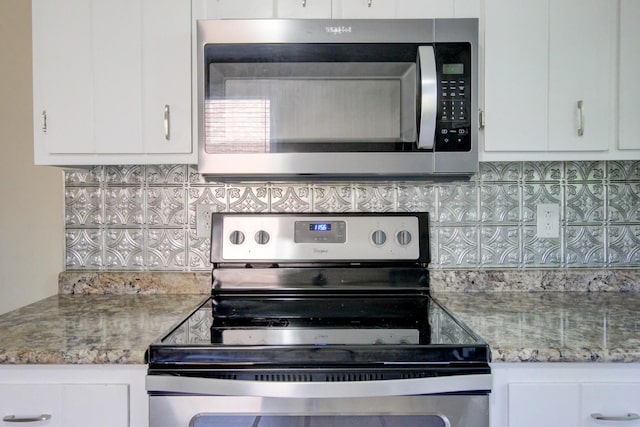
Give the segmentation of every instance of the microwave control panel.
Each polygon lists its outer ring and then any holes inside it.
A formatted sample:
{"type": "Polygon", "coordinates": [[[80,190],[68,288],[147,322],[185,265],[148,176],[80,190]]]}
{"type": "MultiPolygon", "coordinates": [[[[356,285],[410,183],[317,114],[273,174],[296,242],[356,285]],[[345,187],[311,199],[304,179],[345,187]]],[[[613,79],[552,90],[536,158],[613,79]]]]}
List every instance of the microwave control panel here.
{"type": "Polygon", "coordinates": [[[471,146],[471,47],[468,43],[447,43],[435,45],[435,56],[438,82],[437,111],[435,145],[435,151],[469,151],[471,146]]]}

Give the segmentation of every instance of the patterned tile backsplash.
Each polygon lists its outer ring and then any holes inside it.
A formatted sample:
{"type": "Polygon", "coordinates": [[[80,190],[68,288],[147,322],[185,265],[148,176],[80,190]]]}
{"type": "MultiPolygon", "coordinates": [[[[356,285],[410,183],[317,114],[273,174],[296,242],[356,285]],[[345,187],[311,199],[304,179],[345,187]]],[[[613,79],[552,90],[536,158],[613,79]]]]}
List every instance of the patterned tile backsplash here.
{"type": "Polygon", "coordinates": [[[65,171],[66,270],[131,270],[202,271],[211,270],[208,260],[210,241],[206,238],[198,238],[196,231],[196,205],[212,203],[217,211],[272,212],[429,211],[431,215],[431,267],[435,269],[518,268],[563,268],[640,267],[640,161],[597,162],[509,162],[481,163],[480,172],[469,181],[443,182],[397,181],[371,182],[297,182],[213,183],[205,181],[193,165],[99,166],[87,171],[65,171]],[[544,202],[560,205],[560,238],[538,238],[536,234],[536,206],[544,202]]]}

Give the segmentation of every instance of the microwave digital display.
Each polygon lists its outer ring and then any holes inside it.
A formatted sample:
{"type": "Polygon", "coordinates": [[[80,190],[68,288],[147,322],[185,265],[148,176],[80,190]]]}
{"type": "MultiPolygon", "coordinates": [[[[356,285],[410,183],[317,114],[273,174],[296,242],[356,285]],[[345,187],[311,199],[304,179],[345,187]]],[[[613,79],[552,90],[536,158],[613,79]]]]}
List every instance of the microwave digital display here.
{"type": "Polygon", "coordinates": [[[445,74],[460,75],[464,74],[464,64],[462,63],[450,63],[448,64],[443,64],[442,67],[442,73],[445,74]]]}

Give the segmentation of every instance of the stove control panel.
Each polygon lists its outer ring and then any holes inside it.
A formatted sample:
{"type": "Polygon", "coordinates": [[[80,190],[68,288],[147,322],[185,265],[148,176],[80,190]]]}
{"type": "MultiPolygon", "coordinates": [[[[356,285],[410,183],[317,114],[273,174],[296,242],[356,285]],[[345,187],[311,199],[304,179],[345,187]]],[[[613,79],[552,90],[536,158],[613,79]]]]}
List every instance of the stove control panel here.
{"type": "Polygon", "coordinates": [[[420,257],[420,222],[415,215],[378,215],[354,216],[302,215],[240,214],[214,214],[212,224],[212,262],[295,262],[340,261],[354,262],[363,261],[417,261],[420,257]]]}

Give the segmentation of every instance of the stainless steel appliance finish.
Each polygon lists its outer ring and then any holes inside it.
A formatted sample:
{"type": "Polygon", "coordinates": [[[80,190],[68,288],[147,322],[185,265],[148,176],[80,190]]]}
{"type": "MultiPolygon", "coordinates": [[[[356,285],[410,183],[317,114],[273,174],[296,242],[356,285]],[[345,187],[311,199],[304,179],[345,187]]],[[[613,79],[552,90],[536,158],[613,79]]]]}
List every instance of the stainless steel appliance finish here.
{"type": "Polygon", "coordinates": [[[147,385],[150,405],[150,426],[317,426],[405,426],[488,427],[491,381],[488,346],[428,293],[428,213],[387,214],[212,214],[212,295],[149,349],[147,385]]]}
{"type": "Polygon", "coordinates": [[[322,176],[341,178],[366,177],[384,177],[423,178],[427,176],[467,176],[478,171],[478,19],[432,19],[428,20],[204,20],[197,23],[197,111],[196,126],[199,150],[198,168],[201,174],[216,179],[322,176]]]}

